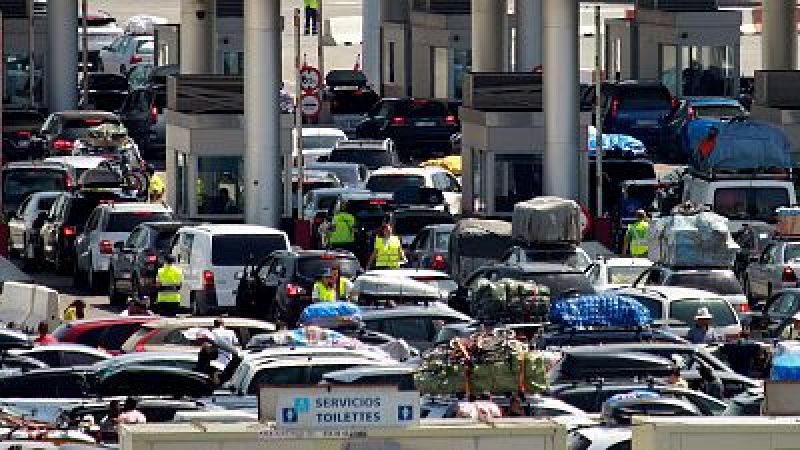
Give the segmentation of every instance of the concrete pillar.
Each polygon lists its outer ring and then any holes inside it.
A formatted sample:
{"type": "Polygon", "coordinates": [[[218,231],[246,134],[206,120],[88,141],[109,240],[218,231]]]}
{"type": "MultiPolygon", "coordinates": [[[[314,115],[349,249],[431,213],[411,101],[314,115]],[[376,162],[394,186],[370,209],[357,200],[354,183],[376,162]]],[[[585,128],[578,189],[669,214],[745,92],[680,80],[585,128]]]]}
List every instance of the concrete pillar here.
{"type": "Polygon", "coordinates": [[[472,0],[471,4],[472,46],[472,71],[477,72],[499,72],[504,70],[504,21],[504,17],[507,13],[506,0],[472,0]]]}
{"type": "Polygon", "coordinates": [[[578,43],[579,5],[576,0],[544,0],[543,10],[544,38],[544,102],[545,124],[544,183],[545,194],[578,200],[580,191],[579,168],[580,135],[579,124],[579,48],[578,43]]]}
{"type": "Polygon", "coordinates": [[[521,72],[529,72],[538,66],[542,66],[542,40],[543,34],[542,29],[543,19],[542,0],[515,0],[515,12],[517,21],[515,51],[516,71],[521,72]]]}
{"type": "Polygon", "coordinates": [[[381,74],[381,49],[382,41],[381,36],[382,10],[382,1],[363,1],[362,18],[362,69],[367,78],[369,85],[379,93],[382,85],[381,74]]]}
{"type": "Polygon", "coordinates": [[[180,64],[180,74],[209,74],[214,73],[214,52],[215,44],[214,26],[216,10],[214,0],[181,0],[180,7],[181,7],[180,52],[181,57],[180,64]]]}
{"type": "Polygon", "coordinates": [[[281,0],[244,0],[244,53],[245,141],[244,165],[245,169],[245,222],[276,227],[280,226],[282,214],[282,153],[280,143],[280,123],[279,94],[281,79],[281,0]]]}
{"type": "Polygon", "coordinates": [[[47,7],[48,41],[49,45],[47,53],[48,103],[50,111],[61,111],[77,108],[77,103],[78,43],[78,0],[48,0],[47,7]]]}
{"type": "Polygon", "coordinates": [[[795,18],[796,0],[763,0],[763,17],[762,48],[763,70],[795,70],[797,66],[797,35],[795,18]]]}

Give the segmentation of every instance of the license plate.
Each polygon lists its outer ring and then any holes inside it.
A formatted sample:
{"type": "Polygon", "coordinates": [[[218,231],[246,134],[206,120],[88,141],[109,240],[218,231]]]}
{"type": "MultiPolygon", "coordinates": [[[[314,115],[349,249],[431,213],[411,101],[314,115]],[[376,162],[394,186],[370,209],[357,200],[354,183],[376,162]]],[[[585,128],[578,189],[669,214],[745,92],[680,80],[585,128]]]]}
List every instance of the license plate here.
{"type": "Polygon", "coordinates": [[[415,125],[418,126],[427,127],[431,127],[436,125],[436,123],[432,121],[418,121],[420,122],[415,122],[415,125]]]}

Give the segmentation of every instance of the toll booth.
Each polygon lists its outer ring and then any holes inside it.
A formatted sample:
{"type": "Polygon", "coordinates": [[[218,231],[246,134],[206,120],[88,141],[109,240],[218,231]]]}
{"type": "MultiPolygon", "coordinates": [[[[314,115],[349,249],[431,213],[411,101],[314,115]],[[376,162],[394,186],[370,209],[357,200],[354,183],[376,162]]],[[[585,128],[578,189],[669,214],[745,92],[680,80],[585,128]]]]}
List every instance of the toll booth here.
{"type": "MultiPolygon", "coordinates": [[[[472,73],[467,75],[464,86],[464,105],[460,110],[460,118],[462,125],[462,212],[466,216],[510,218],[515,203],[543,195],[545,143],[544,113],[542,102],[542,74],[524,73],[502,73],[486,74],[472,73]]],[[[579,153],[579,177],[581,201],[585,206],[588,199],[588,128],[591,118],[591,112],[580,112],[580,146],[574,150],[579,153]]]]}
{"type": "Polygon", "coordinates": [[[634,18],[606,20],[606,53],[605,70],[610,80],[642,79],[661,80],[674,96],[735,96],[739,93],[741,12],[734,10],[719,10],[710,2],[699,2],[707,6],[707,10],[693,11],[657,9],[644,6],[637,7],[634,18]]]}
{"type": "MultiPolygon", "coordinates": [[[[204,75],[179,75],[168,78],[168,97],[166,113],[167,132],[166,153],[166,200],[179,218],[191,220],[236,223],[244,223],[245,174],[244,163],[245,141],[245,120],[243,112],[243,79],[239,77],[204,75]]],[[[292,147],[291,135],[293,115],[284,113],[281,117],[281,147],[288,155],[292,147]]]]}

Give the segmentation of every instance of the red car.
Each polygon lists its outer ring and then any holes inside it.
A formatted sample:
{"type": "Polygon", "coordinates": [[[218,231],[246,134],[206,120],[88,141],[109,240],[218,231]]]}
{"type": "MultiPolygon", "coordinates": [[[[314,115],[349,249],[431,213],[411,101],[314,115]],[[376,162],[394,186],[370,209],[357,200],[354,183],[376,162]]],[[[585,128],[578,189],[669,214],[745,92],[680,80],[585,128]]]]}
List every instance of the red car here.
{"type": "Polygon", "coordinates": [[[59,342],[80,344],[103,349],[112,354],[119,354],[122,344],[145,323],[160,318],[156,316],[126,317],[119,316],[105,319],[92,319],[73,321],[59,326],[53,334],[59,342]]]}

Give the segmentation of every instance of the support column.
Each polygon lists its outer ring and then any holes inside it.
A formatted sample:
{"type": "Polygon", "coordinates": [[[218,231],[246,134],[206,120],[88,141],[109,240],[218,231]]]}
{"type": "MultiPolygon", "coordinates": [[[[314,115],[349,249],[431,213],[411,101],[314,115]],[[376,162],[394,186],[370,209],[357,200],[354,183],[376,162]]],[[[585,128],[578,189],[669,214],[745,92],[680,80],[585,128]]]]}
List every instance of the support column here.
{"type": "Polygon", "coordinates": [[[381,46],[382,42],[381,35],[382,13],[381,0],[363,1],[362,20],[362,69],[367,78],[369,84],[376,92],[380,92],[382,87],[381,72],[381,46]]]}
{"type": "Polygon", "coordinates": [[[215,44],[214,26],[216,10],[214,0],[181,0],[180,57],[180,74],[209,74],[214,73],[214,53],[215,44]]]}
{"type": "Polygon", "coordinates": [[[51,111],[59,111],[75,109],[77,105],[76,75],[78,71],[78,5],[77,0],[48,0],[47,7],[48,41],[49,45],[47,53],[48,99],[48,106],[51,111]]]}
{"type": "Polygon", "coordinates": [[[279,227],[282,215],[282,153],[280,143],[280,130],[281,116],[279,106],[279,94],[282,70],[281,63],[281,21],[280,0],[244,0],[244,52],[245,144],[244,164],[245,170],[245,217],[247,223],[279,227]]]}
{"type": "Polygon", "coordinates": [[[795,18],[796,0],[763,0],[762,41],[762,48],[763,70],[795,70],[797,66],[797,35],[795,18]]]}
{"type": "Polygon", "coordinates": [[[543,9],[543,0],[515,0],[515,12],[517,21],[515,54],[516,66],[516,71],[521,72],[531,72],[537,67],[542,65],[543,9]]]}
{"type": "Polygon", "coordinates": [[[544,185],[545,194],[578,200],[580,191],[579,168],[580,135],[579,110],[579,55],[578,39],[579,5],[576,0],[544,0],[543,10],[544,36],[544,102],[545,124],[544,185]]]}
{"type": "Polygon", "coordinates": [[[503,17],[507,14],[506,2],[495,0],[472,0],[471,4],[472,46],[472,71],[477,72],[499,72],[504,70],[504,21],[503,17]]]}

